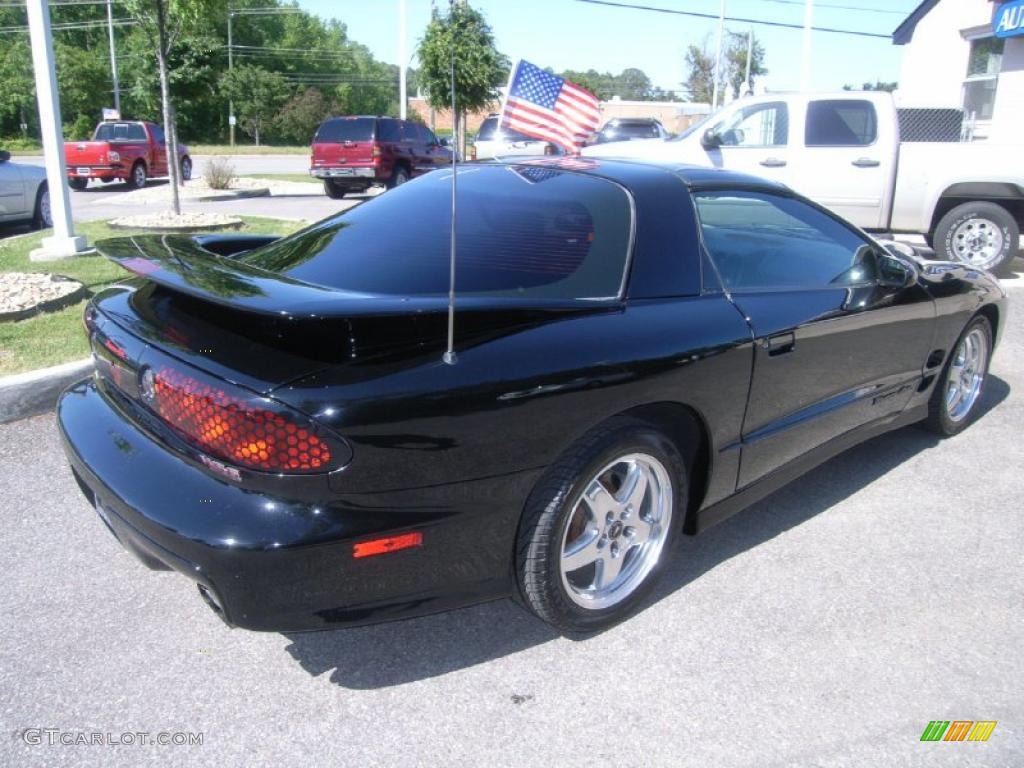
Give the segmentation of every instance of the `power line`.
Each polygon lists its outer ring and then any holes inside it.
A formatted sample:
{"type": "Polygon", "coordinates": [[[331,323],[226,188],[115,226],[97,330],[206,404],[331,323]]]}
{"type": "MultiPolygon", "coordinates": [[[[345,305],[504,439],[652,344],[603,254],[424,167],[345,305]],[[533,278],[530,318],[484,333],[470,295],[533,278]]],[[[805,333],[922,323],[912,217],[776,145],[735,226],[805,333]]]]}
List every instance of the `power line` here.
{"type": "MultiPolygon", "coordinates": [[[[575,0],[578,2],[597,5],[635,10],[641,10],[673,15],[678,15],[716,20],[720,18],[718,14],[703,13],[692,11],[683,11],[644,5],[638,5],[616,2],[609,0],[575,0]]],[[[891,34],[885,34],[825,27],[813,26],[809,28],[814,31],[891,40],[891,34]]],[[[746,18],[725,16],[724,20],[739,23],[804,30],[803,25],[746,18]]]]}
{"type": "MultiPolygon", "coordinates": [[[[832,4],[815,2],[814,9],[822,8],[848,10],[860,12],[868,12],[906,16],[908,12],[899,10],[876,8],[832,4]]],[[[804,8],[805,4],[805,0],[762,0],[762,2],[770,2],[778,4],[799,6],[804,8]]]]}

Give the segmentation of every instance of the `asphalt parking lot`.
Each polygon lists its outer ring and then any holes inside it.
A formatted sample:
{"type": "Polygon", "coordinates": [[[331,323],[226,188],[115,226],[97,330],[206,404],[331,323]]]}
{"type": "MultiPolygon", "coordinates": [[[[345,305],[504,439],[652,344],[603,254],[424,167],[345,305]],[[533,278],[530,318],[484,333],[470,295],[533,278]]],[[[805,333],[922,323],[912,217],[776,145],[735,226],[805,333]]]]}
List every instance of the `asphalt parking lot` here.
{"type": "Polygon", "coordinates": [[[0,484],[5,511],[0,600],[0,688],[3,692],[0,765],[20,765],[397,765],[1020,766],[1024,755],[1024,493],[1020,481],[1024,456],[1024,278],[1008,281],[1012,312],[988,382],[983,417],[964,434],[942,443],[914,426],[859,446],[701,536],[684,540],[664,581],[645,611],[612,630],[579,642],[561,638],[509,601],[393,624],[313,634],[258,634],[225,628],[180,575],[148,572],[120,548],[84,501],[62,459],[52,415],[0,426],[0,484]],[[202,732],[201,746],[72,745],[26,744],[26,728],[106,734],[202,732]],[[919,741],[930,720],[993,720],[999,723],[986,743],[919,741]]]}

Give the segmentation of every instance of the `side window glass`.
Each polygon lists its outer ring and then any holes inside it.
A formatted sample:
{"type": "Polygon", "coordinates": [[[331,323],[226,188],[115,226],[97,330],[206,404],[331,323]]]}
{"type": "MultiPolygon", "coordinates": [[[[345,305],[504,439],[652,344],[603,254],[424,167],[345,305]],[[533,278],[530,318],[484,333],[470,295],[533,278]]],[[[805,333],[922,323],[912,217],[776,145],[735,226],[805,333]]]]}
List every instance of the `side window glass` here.
{"type": "Polygon", "coordinates": [[[741,191],[714,191],[694,194],[705,245],[726,287],[734,291],[787,288],[815,288],[864,284],[876,279],[876,261],[871,244],[832,217],[799,200],[769,194],[741,191]]]}
{"type": "Polygon", "coordinates": [[[438,141],[434,133],[428,128],[422,127],[421,129],[423,133],[425,143],[428,145],[437,145],[438,141]]]}
{"type": "Polygon", "coordinates": [[[760,147],[771,146],[785,146],[788,142],[788,106],[782,102],[772,102],[748,106],[736,111],[715,127],[714,131],[722,138],[722,146],[760,147]]]}
{"type": "Polygon", "coordinates": [[[378,140],[384,142],[400,142],[402,139],[401,122],[393,119],[384,119],[379,122],[378,135],[378,140]]]}
{"type": "Polygon", "coordinates": [[[165,143],[165,136],[163,131],[161,127],[155,124],[151,124],[151,129],[154,141],[158,143],[165,143]]]}
{"type": "Polygon", "coordinates": [[[865,146],[873,143],[877,137],[877,119],[874,106],[871,102],[863,100],[815,100],[808,104],[805,128],[805,146],[865,146]]]}

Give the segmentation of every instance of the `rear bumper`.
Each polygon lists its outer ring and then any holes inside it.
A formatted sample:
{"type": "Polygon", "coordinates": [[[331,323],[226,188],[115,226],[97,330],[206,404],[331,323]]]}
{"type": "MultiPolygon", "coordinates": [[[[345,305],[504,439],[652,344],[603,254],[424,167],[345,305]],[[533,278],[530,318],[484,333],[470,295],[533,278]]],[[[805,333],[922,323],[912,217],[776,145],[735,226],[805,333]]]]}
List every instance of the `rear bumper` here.
{"type": "Polygon", "coordinates": [[[366,167],[356,167],[347,166],[343,167],[318,167],[310,169],[310,175],[316,178],[344,180],[348,179],[368,181],[376,179],[378,174],[378,169],[372,166],[366,167]]]}
{"type": "Polygon", "coordinates": [[[116,178],[127,177],[128,173],[127,169],[120,165],[96,166],[75,166],[68,164],[68,176],[74,178],[116,178]]]}
{"type": "Polygon", "coordinates": [[[502,491],[514,499],[534,482],[531,473],[408,494],[405,505],[395,506],[396,498],[327,498],[321,503],[293,500],[242,488],[204,472],[135,426],[90,378],[67,389],[57,405],[58,422],[65,452],[82,490],[123,546],[150,568],[176,570],[197,584],[227,623],[255,630],[290,631],[331,628],[420,615],[507,595],[512,591],[511,558],[519,508],[494,503],[502,491]],[[353,558],[354,543],[415,530],[423,533],[423,546],[362,559],[353,558]]]}

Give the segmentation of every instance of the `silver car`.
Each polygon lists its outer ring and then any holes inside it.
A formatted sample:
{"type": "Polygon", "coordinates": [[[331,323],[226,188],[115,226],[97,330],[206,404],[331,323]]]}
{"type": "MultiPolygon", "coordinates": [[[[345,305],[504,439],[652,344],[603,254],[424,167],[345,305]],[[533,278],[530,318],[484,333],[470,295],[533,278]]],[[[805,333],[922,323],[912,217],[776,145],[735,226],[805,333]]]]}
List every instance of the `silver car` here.
{"type": "Polygon", "coordinates": [[[484,120],[470,149],[470,160],[489,160],[517,156],[532,156],[562,154],[562,150],[555,145],[542,139],[527,136],[508,129],[502,129],[499,124],[499,115],[492,114],[484,120]]]}
{"type": "Polygon", "coordinates": [[[49,192],[47,187],[46,174],[43,168],[10,162],[10,152],[0,150],[0,224],[19,223],[27,223],[36,228],[47,228],[52,226],[52,219],[49,192]]]}

